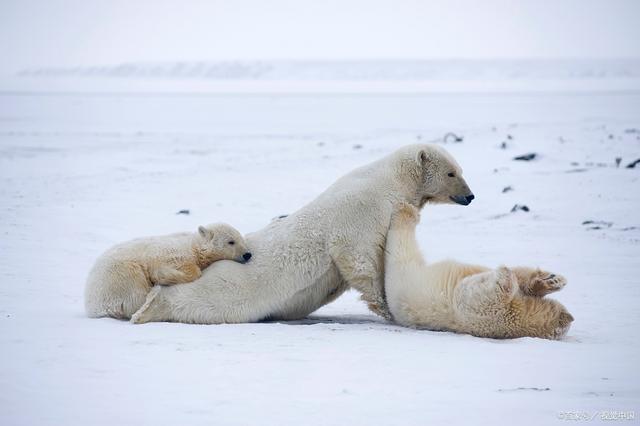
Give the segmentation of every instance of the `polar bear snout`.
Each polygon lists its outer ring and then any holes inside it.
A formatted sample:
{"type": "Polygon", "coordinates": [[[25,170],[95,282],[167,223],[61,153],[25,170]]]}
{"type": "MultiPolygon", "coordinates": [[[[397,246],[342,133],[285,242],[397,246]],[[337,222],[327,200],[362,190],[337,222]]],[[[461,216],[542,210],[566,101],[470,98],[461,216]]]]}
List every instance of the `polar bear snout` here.
{"type": "Polygon", "coordinates": [[[242,259],[243,259],[242,263],[246,263],[247,262],[251,259],[253,253],[247,252],[242,255],[242,259]]]}
{"type": "Polygon", "coordinates": [[[471,194],[465,195],[450,196],[450,200],[451,200],[458,204],[468,206],[475,197],[474,194],[470,193],[471,194]]]}

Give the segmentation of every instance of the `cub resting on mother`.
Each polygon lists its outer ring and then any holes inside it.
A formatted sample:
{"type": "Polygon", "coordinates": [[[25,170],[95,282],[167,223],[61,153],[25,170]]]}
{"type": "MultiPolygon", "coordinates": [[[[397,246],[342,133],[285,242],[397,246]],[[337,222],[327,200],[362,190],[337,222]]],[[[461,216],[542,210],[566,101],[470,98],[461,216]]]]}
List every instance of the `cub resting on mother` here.
{"type": "Polygon", "coordinates": [[[385,262],[385,287],[388,305],[395,322],[405,326],[471,334],[479,337],[512,338],[528,336],[555,339],[564,337],[574,319],[561,303],[543,297],[566,286],[566,280],[561,276],[536,269],[524,267],[490,269],[485,267],[449,261],[427,264],[420,252],[415,236],[415,229],[419,219],[419,211],[413,206],[404,203],[392,218],[387,238],[385,262]]]}

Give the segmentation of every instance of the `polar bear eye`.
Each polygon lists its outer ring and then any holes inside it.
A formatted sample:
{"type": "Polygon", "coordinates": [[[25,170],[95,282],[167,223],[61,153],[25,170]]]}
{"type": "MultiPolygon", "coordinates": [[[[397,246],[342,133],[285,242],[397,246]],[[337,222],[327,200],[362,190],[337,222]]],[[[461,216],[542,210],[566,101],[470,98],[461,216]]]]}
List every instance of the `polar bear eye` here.
{"type": "Polygon", "coordinates": [[[454,176],[455,178],[455,174],[454,172],[450,172],[449,171],[448,176],[453,178],[454,176]]]}
{"type": "Polygon", "coordinates": [[[234,245],[235,243],[235,241],[229,241],[228,244],[230,245],[234,245]]]}

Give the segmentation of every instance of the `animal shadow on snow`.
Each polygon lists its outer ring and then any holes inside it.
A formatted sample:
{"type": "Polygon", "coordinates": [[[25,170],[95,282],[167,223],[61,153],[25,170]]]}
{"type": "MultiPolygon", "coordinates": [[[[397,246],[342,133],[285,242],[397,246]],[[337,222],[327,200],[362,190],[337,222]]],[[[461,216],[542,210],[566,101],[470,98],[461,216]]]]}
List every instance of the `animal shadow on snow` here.
{"type": "Polygon", "coordinates": [[[264,322],[275,323],[279,323],[289,325],[304,325],[327,324],[372,324],[389,325],[390,323],[383,319],[372,315],[360,315],[354,314],[352,315],[347,314],[341,315],[322,316],[312,315],[306,318],[298,320],[291,320],[287,321],[279,320],[267,320],[264,322]]]}

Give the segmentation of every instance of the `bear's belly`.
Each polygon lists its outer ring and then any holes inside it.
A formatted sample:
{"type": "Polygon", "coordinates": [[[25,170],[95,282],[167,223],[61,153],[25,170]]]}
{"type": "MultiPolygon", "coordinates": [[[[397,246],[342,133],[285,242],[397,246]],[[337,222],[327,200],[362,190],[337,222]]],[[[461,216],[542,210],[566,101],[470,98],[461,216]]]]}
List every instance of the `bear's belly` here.
{"type": "Polygon", "coordinates": [[[291,297],[285,301],[283,306],[269,315],[268,319],[289,320],[301,319],[318,309],[344,292],[348,287],[341,279],[337,268],[331,264],[327,270],[322,274],[312,283],[296,293],[291,297]]]}

